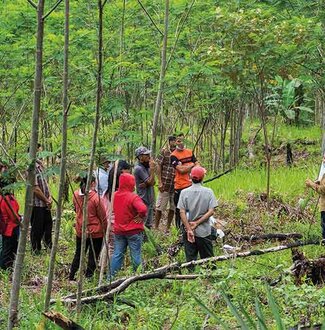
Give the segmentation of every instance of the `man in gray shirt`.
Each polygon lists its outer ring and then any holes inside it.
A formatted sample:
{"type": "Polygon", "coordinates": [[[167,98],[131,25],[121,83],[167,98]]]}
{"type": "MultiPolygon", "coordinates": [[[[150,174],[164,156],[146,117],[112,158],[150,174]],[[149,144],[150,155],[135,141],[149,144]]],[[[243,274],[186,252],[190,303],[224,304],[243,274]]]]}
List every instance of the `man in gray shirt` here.
{"type": "Polygon", "coordinates": [[[211,225],[208,219],[213,215],[217,202],[213,192],[210,188],[203,187],[202,183],[206,170],[202,167],[196,165],[191,171],[192,186],[182,190],[177,207],[180,211],[181,220],[185,228],[184,237],[184,242],[186,258],[188,262],[197,259],[199,253],[201,258],[208,258],[213,256],[213,249],[211,237],[211,225]]]}
{"type": "Polygon", "coordinates": [[[136,182],[136,189],[137,193],[141,198],[146,205],[148,210],[147,214],[147,218],[145,220],[145,226],[150,229],[152,227],[153,217],[154,193],[154,189],[153,187],[155,183],[154,173],[155,169],[155,162],[150,156],[151,151],[144,147],[140,147],[135,150],[135,155],[139,162],[134,169],[134,174],[136,182]]]}

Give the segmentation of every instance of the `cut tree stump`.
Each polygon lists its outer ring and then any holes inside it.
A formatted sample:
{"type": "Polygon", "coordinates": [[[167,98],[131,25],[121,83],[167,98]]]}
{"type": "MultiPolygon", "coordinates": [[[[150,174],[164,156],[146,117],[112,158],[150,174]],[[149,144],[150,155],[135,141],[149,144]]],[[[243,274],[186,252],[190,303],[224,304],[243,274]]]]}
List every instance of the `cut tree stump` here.
{"type": "Polygon", "coordinates": [[[292,256],[293,264],[291,267],[291,272],[295,278],[296,284],[301,284],[305,279],[310,281],[315,285],[324,285],[325,281],[325,256],[321,256],[317,259],[310,260],[305,257],[304,253],[296,249],[292,249],[292,256]]]}

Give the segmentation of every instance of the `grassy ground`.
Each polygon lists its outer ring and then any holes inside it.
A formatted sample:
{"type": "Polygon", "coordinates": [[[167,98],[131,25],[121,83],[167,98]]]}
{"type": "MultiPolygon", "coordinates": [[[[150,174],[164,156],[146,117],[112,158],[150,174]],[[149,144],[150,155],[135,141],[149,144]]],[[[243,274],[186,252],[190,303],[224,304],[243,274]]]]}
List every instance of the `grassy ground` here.
{"type": "MultiPolygon", "coordinates": [[[[78,322],[86,329],[203,329],[219,329],[222,322],[233,328],[237,325],[236,320],[222,295],[224,291],[237,308],[241,305],[253,319],[257,320],[255,309],[256,298],[258,298],[269,329],[277,328],[267,295],[267,284],[282,277],[278,284],[272,287],[271,292],[277,304],[281,317],[286,329],[299,323],[308,324],[320,323],[324,320],[325,288],[305,282],[298,286],[288,271],[292,263],[290,249],[285,251],[250,257],[244,259],[236,258],[218,263],[216,268],[212,270],[207,267],[198,268],[194,271],[202,276],[198,279],[189,281],[163,280],[150,280],[134,284],[119,296],[136,306],[132,307],[118,299],[112,303],[102,302],[84,307],[78,322]],[[218,320],[208,314],[203,305],[213,312],[218,320]]],[[[271,175],[271,208],[268,212],[265,203],[260,197],[266,188],[266,175],[263,167],[249,167],[249,163],[244,164],[238,169],[207,185],[214,190],[220,204],[215,216],[227,221],[226,230],[231,232],[224,242],[219,241],[215,242],[215,255],[223,254],[222,243],[236,245],[244,251],[282,244],[278,242],[266,242],[255,245],[235,243],[233,237],[240,234],[250,234],[254,232],[300,232],[306,237],[320,237],[319,214],[313,215],[317,198],[304,189],[304,182],[307,177],[316,178],[319,170],[318,144],[307,146],[297,143],[294,148],[296,159],[294,166],[290,168],[282,165],[285,161],[280,161],[284,154],[277,155],[277,163],[273,164],[271,175]],[[308,204],[302,211],[300,204],[308,204]]],[[[40,257],[31,257],[28,250],[20,299],[20,329],[57,329],[54,325],[44,322],[42,315],[48,260],[48,255],[45,251],[40,257]]],[[[76,291],[76,285],[67,281],[67,275],[74,251],[73,213],[67,209],[63,220],[53,296],[58,298],[68,293],[76,291]]],[[[299,129],[280,127],[277,132],[278,146],[284,138],[294,141],[298,139],[318,141],[317,129],[299,129]]],[[[5,272],[0,272],[0,328],[5,328],[11,276],[5,272]]],[[[147,241],[144,245],[144,258],[146,262],[146,270],[171,262],[166,253],[157,257],[151,243],[147,241]]],[[[154,233],[155,240],[165,249],[178,239],[175,228],[170,235],[162,235],[162,230],[154,233]]],[[[323,246],[308,246],[301,249],[309,259],[316,258],[325,253],[323,246]]],[[[75,311],[57,302],[52,308],[76,320],[75,311]]],[[[97,278],[85,283],[88,288],[96,286],[97,278]]],[[[181,261],[185,261],[183,249],[175,259],[181,261]]],[[[130,268],[125,268],[119,275],[130,274],[130,268]]]]}

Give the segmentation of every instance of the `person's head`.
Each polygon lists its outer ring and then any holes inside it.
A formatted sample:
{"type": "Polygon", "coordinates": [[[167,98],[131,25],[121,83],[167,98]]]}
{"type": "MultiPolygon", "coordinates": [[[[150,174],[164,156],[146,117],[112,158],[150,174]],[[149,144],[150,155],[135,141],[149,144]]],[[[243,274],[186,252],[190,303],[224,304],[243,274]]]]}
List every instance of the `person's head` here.
{"type": "Polygon", "coordinates": [[[131,174],[131,165],[125,160],[120,160],[118,164],[118,169],[119,169],[121,173],[127,173],[131,174]]]}
{"type": "Polygon", "coordinates": [[[110,165],[110,161],[108,157],[106,156],[101,156],[100,159],[100,166],[107,170],[108,169],[110,165]]]}
{"type": "Polygon", "coordinates": [[[135,155],[137,159],[138,159],[140,163],[144,164],[144,165],[149,167],[150,158],[151,150],[150,150],[143,146],[141,146],[135,150],[135,155]]]}
{"type": "Polygon", "coordinates": [[[168,142],[170,150],[173,150],[171,151],[175,150],[176,146],[176,136],[169,136],[168,138],[168,142]]]}
{"type": "Polygon", "coordinates": [[[200,183],[202,182],[205,175],[206,171],[203,167],[199,166],[196,166],[192,168],[191,173],[191,178],[193,183],[200,183]]]}
{"type": "Polygon", "coordinates": [[[175,140],[176,148],[177,150],[182,151],[183,151],[185,147],[184,144],[184,135],[183,133],[179,133],[176,137],[176,142],[175,140]]]}
{"type": "Polygon", "coordinates": [[[135,178],[132,174],[128,173],[122,173],[119,178],[119,190],[125,190],[133,192],[135,188],[135,178]]]}
{"type": "MultiPolygon", "coordinates": [[[[83,194],[85,193],[85,190],[87,182],[87,176],[84,176],[80,178],[80,189],[83,194]]],[[[97,177],[93,176],[91,178],[90,186],[90,190],[94,190],[96,186],[96,178],[97,177]]]]}

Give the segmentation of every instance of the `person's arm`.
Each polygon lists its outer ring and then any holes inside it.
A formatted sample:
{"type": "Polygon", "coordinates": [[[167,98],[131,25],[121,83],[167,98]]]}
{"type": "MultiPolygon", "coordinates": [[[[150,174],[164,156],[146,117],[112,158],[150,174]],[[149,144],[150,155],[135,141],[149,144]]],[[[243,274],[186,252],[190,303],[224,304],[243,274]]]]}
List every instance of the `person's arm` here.
{"type": "Polygon", "coordinates": [[[212,209],[208,209],[208,211],[202,216],[196,220],[189,223],[192,230],[194,230],[201,224],[207,221],[214,213],[214,208],[210,208],[212,209]]]}
{"type": "Polygon", "coordinates": [[[196,165],[192,164],[190,165],[177,165],[176,168],[177,171],[182,174],[190,173],[192,168],[196,165]]]}
{"type": "Polygon", "coordinates": [[[313,182],[312,180],[308,179],[307,179],[305,183],[307,187],[311,188],[317,192],[318,193],[323,195],[324,193],[325,195],[325,184],[324,180],[322,180],[319,182],[313,182]]]}
{"type": "Polygon", "coordinates": [[[47,198],[39,187],[38,185],[35,185],[33,189],[33,192],[36,197],[41,200],[50,208],[52,204],[52,199],[50,195],[49,198],[47,198]]]}
{"type": "Polygon", "coordinates": [[[151,157],[149,167],[149,176],[144,180],[140,175],[140,179],[144,181],[138,185],[142,188],[144,188],[150,186],[154,186],[155,184],[155,163],[153,159],[151,157]]]}
{"type": "Polygon", "coordinates": [[[132,202],[132,207],[136,210],[137,214],[134,218],[133,221],[137,223],[139,223],[143,222],[147,214],[147,207],[139,196],[135,196],[135,197],[132,202]]]}
{"type": "Polygon", "coordinates": [[[180,215],[181,219],[186,231],[187,235],[187,239],[190,243],[194,243],[195,242],[195,238],[193,229],[191,227],[186,215],[186,210],[184,208],[180,208],[180,215]]]}

